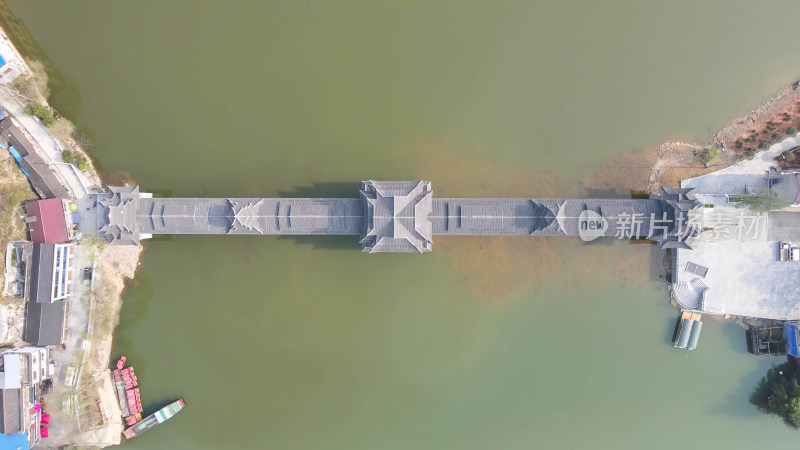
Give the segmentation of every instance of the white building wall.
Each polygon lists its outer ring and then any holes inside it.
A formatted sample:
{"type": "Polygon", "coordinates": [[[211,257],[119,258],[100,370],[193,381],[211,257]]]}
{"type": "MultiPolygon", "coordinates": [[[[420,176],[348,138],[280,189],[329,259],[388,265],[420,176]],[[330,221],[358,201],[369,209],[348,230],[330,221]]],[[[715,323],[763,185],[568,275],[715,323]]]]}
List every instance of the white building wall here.
{"type": "Polygon", "coordinates": [[[45,347],[27,346],[5,350],[5,354],[12,354],[20,356],[21,360],[21,364],[25,364],[28,370],[26,379],[21,380],[23,384],[34,386],[50,376],[48,367],[49,359],[49,350],[45,347]]]}

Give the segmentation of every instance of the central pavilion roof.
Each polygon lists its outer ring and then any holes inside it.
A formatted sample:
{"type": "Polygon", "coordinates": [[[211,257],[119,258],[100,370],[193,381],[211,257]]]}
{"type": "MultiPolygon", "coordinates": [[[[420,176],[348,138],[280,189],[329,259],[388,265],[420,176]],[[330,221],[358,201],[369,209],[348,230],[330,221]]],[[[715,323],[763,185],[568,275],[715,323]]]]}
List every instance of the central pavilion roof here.
{"type": "Polygon", "coordinates": [[[431,251],[432,237],[432,199],[431,183],[426,181],[407,182],[397,181],[382,182],[378,181],[364,181],[361,195],[366,202],[366,230],[361,241],[365,252],[400,252],[421,253],[431,251]]]}

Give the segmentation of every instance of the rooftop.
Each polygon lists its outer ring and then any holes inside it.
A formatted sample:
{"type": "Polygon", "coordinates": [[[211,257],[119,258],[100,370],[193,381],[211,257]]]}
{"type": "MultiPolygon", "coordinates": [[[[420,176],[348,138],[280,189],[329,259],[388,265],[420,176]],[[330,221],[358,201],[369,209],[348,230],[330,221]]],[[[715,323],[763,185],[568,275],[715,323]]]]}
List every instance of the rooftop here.
{"type": "Polygon", "coordinates": [[[61,345],[63,342],[63,336],[66,305],[64,300],[58,300],[51,303],[42,303],[28,302],[26,310],[26,315],[25,328],[23,336],[25,341],[37,346],[56,345],[61,345]]]}
{"type": "Polygon", "coordinates": [[[0,144],[14,147],[22,158],[21,167],[27,172],[32,186],[40,198],[60,198],[67,199],[71,197],[68,190],[64,186],[45,160],[34,149],[34,143],[29,140],[21,129],[14,124],[13,120],[9,115],[0,120],[0,144]]]}
{"type": "Polygon", "coordinates": [[[745,160],[727,168],[681,182],[683,188],[693,188],[698,200],[707,207],[701,209],[703,233],[691,242],[691,249],[676,249],[673,253],[673,297],[682,307],[710,313],[773,319],[800,320],[800,261],[780,261],[779,242],[800,245],[800,208],[790,208],[758,216],[746,208],[736,208],[735,197],[746,191],[774,186],[773,192],[791,202],[797,197],[798,183],[795,175],[779,174],[773,166],[775,156],[797,143],[798,138],[790,138],[757,155],[751,160],[745,160]]]}
{"type": "Polygon", "coordinates": [[[43,200],[31,201],[25,204],[26,213],[29,218],[28,224],[31,237],[31,241],[41,243],[62,243],[68,241],[68,235],[63,201],[59,198],[51,198],[43,200]]]}

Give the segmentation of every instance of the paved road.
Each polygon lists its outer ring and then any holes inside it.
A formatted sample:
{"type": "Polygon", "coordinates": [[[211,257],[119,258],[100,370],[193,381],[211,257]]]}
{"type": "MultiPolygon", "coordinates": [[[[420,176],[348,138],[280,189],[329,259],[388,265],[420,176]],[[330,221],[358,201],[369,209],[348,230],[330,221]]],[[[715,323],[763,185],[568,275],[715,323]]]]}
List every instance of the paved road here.
{"type": "Polygon", "coordinates": [[[800,244],[800,211],[774,211],[769,213],[768,241],[786,241],[800,244]]]}

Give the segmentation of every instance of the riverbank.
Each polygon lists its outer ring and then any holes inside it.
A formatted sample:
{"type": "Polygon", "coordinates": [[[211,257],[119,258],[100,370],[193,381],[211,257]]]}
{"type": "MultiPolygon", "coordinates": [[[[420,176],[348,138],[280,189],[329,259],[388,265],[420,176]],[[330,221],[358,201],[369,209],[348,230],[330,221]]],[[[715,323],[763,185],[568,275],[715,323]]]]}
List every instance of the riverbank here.
{"type": "Polygon", "coordinates": [[[751,111],[735,119],[723,128],[712,137],[712,143],[718,147],[745,155],[748,150],[766,150],[762,141],[773,143],[779,141],[788,134],[797,134],[797,130],[800,125],[800,80],[782,89],[751,111]]]}
{"type": "MultiPolygon", "coordinates": [[[[133,278],[141,250],[141,246],[126,248],[110,247],[96,236],[96,218],[93,213],[94,194],[103,190],[103,184],[84,145],[85,141],[73,125],[49,106],[47,97],[47,80],[43,70],[32,70],[30,74],[22,76],[6,87],[0,88],[0,106],[14,117],[27,137],[76,201],[81,219],[80,230],[85,237],[75,245],[75,269],[64,348],[55,348],[50,352],[58,367],[53,389],[42,396],[53,418],[50,427],[50,438],[38,444],[42,448],[56,448],[62,445],[106,446],[119,444],[123,428],[115,395],[110,387],[109,368],[114,329],[119,319],[121,296],[126,280],[133,278]],[[53,122],[29,115],[34,106],[53,115],[53,122]],[[91,283],[82,283],[82,270],[87,267],[94,268],[91,283]]],[[[0,206],[3,249],[8,241],[25,239],[26,230],[19,218],[23,201],[37,199],[29,187],[28,180],[19,172],[6,151],[1,158],[0,206]]],[[[6,345],[22,345],[22,329],[24,322],[24,300],[5,297],[0,304],[0,315],[4,320],[0,336],[6,345]]],[[[41,66],[34,61],[27,61],[31,68],[41,66]]]]}

